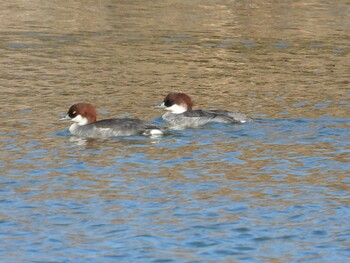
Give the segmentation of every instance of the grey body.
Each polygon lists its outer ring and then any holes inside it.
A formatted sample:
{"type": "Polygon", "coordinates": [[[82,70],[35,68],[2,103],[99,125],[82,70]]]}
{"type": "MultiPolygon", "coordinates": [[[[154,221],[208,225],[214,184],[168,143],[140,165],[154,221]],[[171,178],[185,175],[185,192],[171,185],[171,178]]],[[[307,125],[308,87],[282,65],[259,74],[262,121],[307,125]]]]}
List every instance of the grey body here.
{"type": "Polygon", "coordinates": [[[231,112],[220,110],[192,110],[188,111],[183,112],[185,113],[176,114],[168,112],[161,117],[169,123],[174,126],[183,127],[195,127],[199,126],[204,125],[211,122],[226,123],[244,123],[252,120],[245,115],[240,113],[231,112]]]}
{"type": "Polygon", "coordinates": [[[144,135],[150,135],[152,130],[159,130],[159,128],[141,120],[137,119],[104,119],[106,120],[97,121],[93,123],[84,125],[79,125],[75,123],[70,126],[69,130],[72,134],[77,136],[94,137],[108,137],[121,136],[144,135]]]}

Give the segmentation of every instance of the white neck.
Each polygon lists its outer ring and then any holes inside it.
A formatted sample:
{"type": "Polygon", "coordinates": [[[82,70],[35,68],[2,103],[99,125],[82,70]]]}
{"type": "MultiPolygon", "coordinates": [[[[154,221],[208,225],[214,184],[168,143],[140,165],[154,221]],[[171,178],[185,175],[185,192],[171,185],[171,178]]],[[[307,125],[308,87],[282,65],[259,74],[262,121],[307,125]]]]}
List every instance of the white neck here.
{"type": "Polygon", "coordinates": [[[166,108],[166,110],[167,110],[174,114],[179,114],[183,113],[187,111],[187,108],[181,105],[175,104],[170,107],[166,108]]]}
{"type": "Polygon", "coordinates": [[[82,126],[88,124],[88,119],[86,117],[82,117],[80,114],[78,115],[74,118],[70,120],[74,122],[75,122],[80,126],[82,126]]]}

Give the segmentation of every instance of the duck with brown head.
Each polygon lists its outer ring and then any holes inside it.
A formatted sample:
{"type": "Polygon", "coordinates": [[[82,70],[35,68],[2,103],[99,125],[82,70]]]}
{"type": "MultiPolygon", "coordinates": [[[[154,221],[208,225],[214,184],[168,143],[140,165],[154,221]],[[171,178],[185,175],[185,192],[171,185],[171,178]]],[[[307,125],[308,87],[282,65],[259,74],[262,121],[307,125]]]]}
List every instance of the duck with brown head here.
{"type": "Polygon", "coordinates": [[[228,123],[243,123],[253,121],[244,114],[236,112],[231,112],[223,110],[193,110],[193,103],[191,97],[184,93],[171,92],[167,95],[166,95],[162,103],[154,107],[160,109],[164,109],[168,111],[162,117],[165,121],[172,125],[172,127],[176,129],[180,129],[188,127],[196,127],[204,125],[211,122],[228,123]]]}
{"type": "Polygon", "coordinates": [[[74,123],[70,126],[69,130],[71,134],[76,136],[93,137],[102,137],[102,138],[118,136],[147,135],[158,135],[163,134],[163,130],[147,122],[137,119],[131,119],[127,118],[123,119],[118,119],[116,118],[97,121],[97,113],[95,108],[92,104],[86,103],[79,103],[71,106],[68,111],[67,116],[60,120],[70,120],[74,123]]]}

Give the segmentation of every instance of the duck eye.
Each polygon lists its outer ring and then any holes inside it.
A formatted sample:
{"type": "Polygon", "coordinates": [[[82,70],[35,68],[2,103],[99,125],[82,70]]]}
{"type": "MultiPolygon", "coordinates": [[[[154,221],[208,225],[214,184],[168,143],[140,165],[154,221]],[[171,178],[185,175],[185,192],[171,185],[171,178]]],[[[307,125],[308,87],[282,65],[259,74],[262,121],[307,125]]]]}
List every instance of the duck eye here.
{"type": "Polygon", "coordinates": [[[164,104],[166,107],[170,107],[174,104],[169,100],[166,100],[165,99],[164,104]]]}
{"type": "Polygon", "coordinates": [[[77,112],[75,111],[71,111],[73,112],[69,112],[68,115],[72,118],[74,118],[75,117],[77,112]]]}

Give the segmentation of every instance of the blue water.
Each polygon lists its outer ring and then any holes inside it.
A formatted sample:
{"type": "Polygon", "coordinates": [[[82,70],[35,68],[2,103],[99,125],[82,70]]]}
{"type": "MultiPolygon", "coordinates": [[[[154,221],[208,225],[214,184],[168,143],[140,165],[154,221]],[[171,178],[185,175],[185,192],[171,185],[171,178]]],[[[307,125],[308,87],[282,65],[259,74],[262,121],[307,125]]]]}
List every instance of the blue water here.
{"type": "Polygon", "coordinates": [[[1,190],[0,252],[5,262],[207,262],[231,260],[239,262],[268,262],[281,259],[285,262],[346,262],[350,255],[349,242],[350,238],[349,179],[349,160],[348,119],[335,119],[323,118],[318,120],[306,119],[259,119],[251,124],[239,125],[214,125],[199,129],[176,131],[167,136],[157,138],[139,137],[92,140],[73,138],[64,130],[44,135],[25,144],[17,144],[20,134],[3,132],[1,144],[2,156],[12,154],[13,162],[2,163],[3,174],[0,178],[1,190]]]}
{"type": "Polygon", "coordinates": [[[348,1],[213,1],[23,1],[13,0],[2,3],[0,21],[1,42],[0,79],[0,262],[245,262],[249,263],[262,262],[350,262],[350,240],[349,53],[349,6],[348,1]],[[69,124],[57,121],[73,103],[90,102],[97,105],[99,118],[130,117],[152,120],[161,125],[160,112],[152,108],[170,91],[186,92],[194,98],[195,108],[224,109],[243,112],[253,118],[255,122],[242,125],[209,125],[198,129],[178,130],[161,137],[134,137],[99,140],[72,137],[67,130],[69,124]]]}

